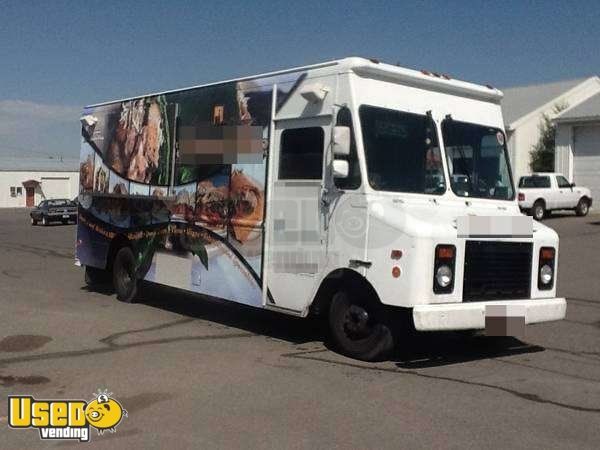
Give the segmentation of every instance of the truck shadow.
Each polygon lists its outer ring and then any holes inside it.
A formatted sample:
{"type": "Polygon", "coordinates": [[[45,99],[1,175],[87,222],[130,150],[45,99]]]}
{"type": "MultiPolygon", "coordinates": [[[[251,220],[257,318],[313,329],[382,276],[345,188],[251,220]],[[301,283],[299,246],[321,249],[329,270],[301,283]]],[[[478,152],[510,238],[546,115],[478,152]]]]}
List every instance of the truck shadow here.
{"type": "MultiPolygon", "coordinates": [[[[294,345],[310,343],[323,343],[328,350],[336,352],[328,339],[327,326],[324,321],[317,318],[302,319],[197,294],[159,285],[143,283],[138,302],[143,304],[201,320],[288,342],[294,345]]],[[[401,369],[415,369],[442,366],[520,354],[544,351],[543,347],[528,344],[512,337],[499,337],[472,336],[454,332],[422,333],[412,331],[405,337],[390,359],[394,363],[401,369]]]]}
{"type": "Polygon", "coordinates": [[[392,360],[399,368],[408,369],[417,369],[442,366],[528,353],[534,353],[544,351],[543,347],[528,344],[514,337],[501,337],[469,336],[455,332],[438,332],[434,333],[420,333],[410,336],[405,345],[401,345],[397,350],[392,360]]]}

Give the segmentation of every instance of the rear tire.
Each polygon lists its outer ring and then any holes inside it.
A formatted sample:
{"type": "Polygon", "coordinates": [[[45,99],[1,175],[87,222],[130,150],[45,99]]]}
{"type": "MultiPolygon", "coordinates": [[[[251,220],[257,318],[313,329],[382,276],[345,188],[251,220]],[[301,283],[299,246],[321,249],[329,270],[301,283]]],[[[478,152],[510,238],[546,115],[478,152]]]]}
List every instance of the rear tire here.
{"type": "Polygon", "coordinates": [[[375,301],[363,296],[359,292],[354,295],[346,291],[340,291],[333,295],[329,310],[329,326],[331,335],[335,345],[340,352],[350,357],[365,361],[376,361],[384,359],[393,351],[395,342],[392,327],[384,320],[383,307],[375,301]]]}
{"type": "Polygon", "coordinates": [[[533,206],[531,210],[532,215],[535,220],[540,221],[545,217],[546,213],[546,211],[544,203],[540,201],[536,201],[533,206]]]}
{"type": "Polygon", "coordinates": [[[589,203],[587,199],[583,198],[579,200],[579,201],[576,208],[576,215],[579,216],[585,216],[588,214],[589,210],[589,203]]]}
{"type": "Polygon", "coordinates": [[[113,262],[113,283],[117,296],[118,300],[127,303],[132,303],[137,295],[138,285],[138,281],[135,266],[135,259],[132,250],[128,247],[122,247],[117,253],[113,262]]]}

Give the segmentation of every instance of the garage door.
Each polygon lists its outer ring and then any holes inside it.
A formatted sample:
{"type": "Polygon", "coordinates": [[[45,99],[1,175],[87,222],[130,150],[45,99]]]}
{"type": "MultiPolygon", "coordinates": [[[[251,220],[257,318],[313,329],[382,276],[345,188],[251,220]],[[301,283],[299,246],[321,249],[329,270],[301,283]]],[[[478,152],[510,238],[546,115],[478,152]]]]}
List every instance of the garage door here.
{"type": "Polygon", "coordinates": [[[70,198],[70,192],[69,177],[41,177],[41,188],[44,195],[46,199],[70,198]]]}
{"type": "Polygon", "coordinates": [[[590,188],[597,208],[600,206],[600,126],[575,127],[574,135],[573,181],[578,185],[590,188]]]}

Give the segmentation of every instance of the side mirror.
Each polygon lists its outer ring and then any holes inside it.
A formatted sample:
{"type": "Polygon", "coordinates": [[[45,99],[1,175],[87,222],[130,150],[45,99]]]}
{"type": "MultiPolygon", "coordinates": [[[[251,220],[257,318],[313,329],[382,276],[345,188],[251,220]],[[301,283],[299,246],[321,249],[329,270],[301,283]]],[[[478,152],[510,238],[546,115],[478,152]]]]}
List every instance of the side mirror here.
{"type": "Polygon", "coordinates": [[[347,178],[349,174],[349,165],[348,161],[339,159],[334,159],[333,162],[333,177],[336,178],[347,178]]]}
{"type": "Polygon", "coordinates": [[[351,137],[350,128],[346,126],[334,126],[333,129],[332,138],[333,150],[334,156],[348,156],[350,152],[351,137]]]}
{"type": "Polygon", "coordinates": [[[571,183],[570,186],[571,188],[576,187],[576,184],[575,183],[571,183]]]}

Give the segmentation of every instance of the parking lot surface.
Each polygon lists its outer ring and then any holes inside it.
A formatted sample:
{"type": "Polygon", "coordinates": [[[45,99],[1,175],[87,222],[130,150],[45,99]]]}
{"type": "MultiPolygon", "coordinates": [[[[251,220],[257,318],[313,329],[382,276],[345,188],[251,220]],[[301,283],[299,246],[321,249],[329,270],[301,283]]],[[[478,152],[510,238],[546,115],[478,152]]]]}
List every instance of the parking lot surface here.
{"type": "Polygon", "coordinates": [[[567,319],[563,321],[529,326],[524,340],[468,337],[455,333],[419,335],[406,340],[392,360],[372,364],[345,358],[326,348],[317,323],[207,299],[158,286],[143,286],[139,304],[120,304],[111,292],[91,292],[84,286],[82,269],[74,266],[75,225],[31,227],[25,210],[0,210],[0,395],[0,425],[3,429],[1,448],[29,449],[42,443],[36,430],[9,430],[7,424],[7,394],[25,394],[48,399],[90,399],[99,388],[107,388],[129,413],[115,432],[98,436],[93,429],[90,444],[57,442],[53,445],[90,445],[100,448],[515,448],[600,448],[600,214],[581,218],[570,215],[555,216],[544,222],[560,234],[559,295],[568,297],[567,319]]]}

